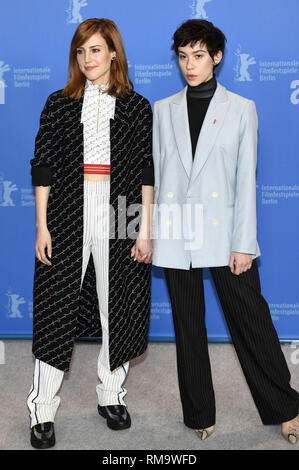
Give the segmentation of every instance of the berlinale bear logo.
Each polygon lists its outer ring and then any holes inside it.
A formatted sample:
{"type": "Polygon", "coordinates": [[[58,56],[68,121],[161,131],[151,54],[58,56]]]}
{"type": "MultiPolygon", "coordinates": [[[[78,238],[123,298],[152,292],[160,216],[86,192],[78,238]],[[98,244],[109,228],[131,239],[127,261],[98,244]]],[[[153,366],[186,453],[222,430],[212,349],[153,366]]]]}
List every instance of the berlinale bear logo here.
{"type": "Polygon", "coordinates": [[[205,4],[210,2],[213,0],[193,0],[193,1],[190,7],[192,8],[193,16],[193,18],[200,19],[208,19],[208,17],[205,8],[205,4]]]}
{"type": "Polygon", "coordinates": [[[8,64],[4,64],[4,62],[2,61],[0,61],[0,104],[5,104],[5,89],[7,86],[5,83],[3,76],[4,73],[10,70],[11,70],[8,64]]]}
{"type": "Polygon", "coordinates": [[[10,207],[15,206],[11,196],[11,193],[18,190],[18,187],[10,181],[6,180],[5,181],[1,175],[0,176],[0,206],[5,207],[10,207]]]}
{"type": "Polygon", "coordinates": [[[237,63],[234,69],[235,73],[235,81],[252,81],[252,79],[248,71],[249,66],[256,64],[255,58],[254,57],[250,57],[250,54],[242,52],[241,47],[240,45],[235,53],[234,53],[237,57],[237,63]]]}
{"type": "Polygon", "coordinates": [[[88,5],[86,1],[84,0],[71,0],[70,6],[69,7],[67,11],[68,15],[67,23],[81,23],[83,20],[82,16],[80,12],[81,8],[88,5]]]}

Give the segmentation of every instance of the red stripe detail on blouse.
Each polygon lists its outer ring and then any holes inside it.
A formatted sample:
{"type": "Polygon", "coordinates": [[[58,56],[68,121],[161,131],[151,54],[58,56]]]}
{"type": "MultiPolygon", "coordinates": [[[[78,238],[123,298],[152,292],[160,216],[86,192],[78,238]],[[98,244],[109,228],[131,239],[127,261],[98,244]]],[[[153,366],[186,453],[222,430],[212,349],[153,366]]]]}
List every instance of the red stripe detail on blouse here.
{"type": "Polygon", "coordinates": [[[84,164],[84,173],[93,174],[110,174],[110,165],[104,164],[84,164]]]}

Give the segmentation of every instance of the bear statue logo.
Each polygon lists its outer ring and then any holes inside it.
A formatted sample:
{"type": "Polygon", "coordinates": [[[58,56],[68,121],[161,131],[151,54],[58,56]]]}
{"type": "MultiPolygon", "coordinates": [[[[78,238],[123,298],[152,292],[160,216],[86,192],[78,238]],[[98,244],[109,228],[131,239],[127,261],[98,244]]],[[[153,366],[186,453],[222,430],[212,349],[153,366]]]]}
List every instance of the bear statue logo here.
{"type": "Polygon", "coordinates": [[[0,206],[3,207],[10,207],[15,206],[15,205],[11,196],[11,193],[18,190],[18,187],[10,181],[6,180],[0,175],[0,206]]]}
{"type": "Polygon", "coordinates": [[[80,12],[81,8],[86,6],[89,4],[84,0],[71,0],[70,5],[67,11],[68,15],[69,15],[68,18],[67,22],[70,23],[81,23],[83,20],[82,16],[80,12]]]}
{"type": "Polygon", "coordinates": [[[0,104],[5,104],[5,89],[7,86],[5,82],[3,77],[4,73],[10,70],[11,70],[8,64],[5,64],[4,61],[0,61],[0,104]]]}
{"type": "Polygon", "coordinates": [[[254,57],[250,57],[250,54],[242,52],[240,45],[234,54],[237,56],[237,63],[234,69],[235,73],[235,81],[252,81],[252,79],[249,73],[248,69],[250,65],[252,65],[256,64],[255,58],[254,57]]]}
{"type": "Polygon", "coordinates": [[[24,318],[19,309],[19,306],[26,303],[25,299],[18,294],[14,293],[13,293],[10,288],[6,294],[9,298],[7,306],[7,316],[10,318],[24,318]]]}
{"type": "Polygon", "coordinates": [[[191,6],[193,18],[198,19],[208,19],[208,17],[205,8],[205,4],[210,2],[213,0],[193,0],[191,4],[191,6]]]}

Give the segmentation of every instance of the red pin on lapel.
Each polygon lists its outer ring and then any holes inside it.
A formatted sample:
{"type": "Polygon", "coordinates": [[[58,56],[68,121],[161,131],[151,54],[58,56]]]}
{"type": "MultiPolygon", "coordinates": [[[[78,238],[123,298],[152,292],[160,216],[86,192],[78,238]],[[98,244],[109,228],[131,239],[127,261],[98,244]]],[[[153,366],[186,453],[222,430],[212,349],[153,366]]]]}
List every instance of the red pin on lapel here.
{"type": "Polygon", "coordinates": [[[213,124],[216,124],[216,119],[214,119],[213,124]]]}

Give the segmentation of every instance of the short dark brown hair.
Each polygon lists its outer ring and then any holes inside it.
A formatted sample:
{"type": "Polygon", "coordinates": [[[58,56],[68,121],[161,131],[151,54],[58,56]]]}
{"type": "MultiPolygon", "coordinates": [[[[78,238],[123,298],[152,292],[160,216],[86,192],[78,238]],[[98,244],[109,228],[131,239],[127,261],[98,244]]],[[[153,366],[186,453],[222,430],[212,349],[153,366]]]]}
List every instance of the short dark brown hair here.
{"type": "Polygon", "coordinates": [[[196,19],[192,19],[183,23],[176,31],[173,36],[173,43],[171,49],[175,51],[176,55],[178,55],[178,48],[190,44],[192,48],[198,41],[206,46],[212,60],[218,51],[224,52],[226,40],[224,33],[210,22],[206,20],[196,19]]]}
{"type": "Polygon", "coordinates": [[[78,26],[72,38],[69,57],[69,68],[68,66],[69,76],[68,81],[63,90],[63,94],[72,98],[79,99],[84,88],[86,77],[80,69],[77,60],[77,48],[81,46],[95,33],[100,33],[106,41],[109,51],[116,51],[116,60],[113,60],[111,64],[109,86],[107,93],[116,97],[122,95],[129,94],[133,87],[132,83],[128,77],[128,66],[125,52],[120,32],[116,25],[112,20],[104,18],[92,18],[84,21],[78,26]]]}

